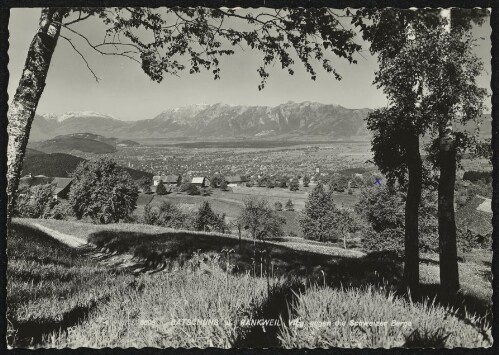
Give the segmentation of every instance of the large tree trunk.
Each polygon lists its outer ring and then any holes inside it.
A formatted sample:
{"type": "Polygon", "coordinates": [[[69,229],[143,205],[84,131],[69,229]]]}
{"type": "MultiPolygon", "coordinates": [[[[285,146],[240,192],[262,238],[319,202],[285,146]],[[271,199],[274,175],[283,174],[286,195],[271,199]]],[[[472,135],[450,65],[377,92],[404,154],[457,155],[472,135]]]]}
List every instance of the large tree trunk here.
{"type": "Polygon", "coordinates": [[[455,141],[450,127],[441,126],[439,129],[439,154],[440,174],[438,188],[438,219],[440,270],[440,281],[442,293],[450,296],[456,294],[459,289],[459,277],[457,255],[456,227],[454,209],[454,194],[456,174],[456,150],[455,141]]]}
{"type": "Polygon", "coordinates": [[[416,292],[419,287],[419,234],[418,225],[419,207],[421,199],[422,187],[422,162],[419,149],[419,138],[417,134],[412,134],[407,138],[408,170],[408,188],[405,209],[405,253],[404,280],[407,287],[416,292]]]}
{"type": "Polygon", "coordinates": [[[34,37],[29,48],[23,72],[16,92],[8,111],[8,142],[7,155],[8,159],[7,178],[8,183],[7,190],[8,203],[7,210],[7,226],[9,226],[15,206],[17,190],[22,169],[22,164],[31,126],[39,100],[45,87],[45,82],[52,56],[59,36],[62,19],[66,10],[55,8],[44,8],[41,13],[38,32],[34,37]]]}

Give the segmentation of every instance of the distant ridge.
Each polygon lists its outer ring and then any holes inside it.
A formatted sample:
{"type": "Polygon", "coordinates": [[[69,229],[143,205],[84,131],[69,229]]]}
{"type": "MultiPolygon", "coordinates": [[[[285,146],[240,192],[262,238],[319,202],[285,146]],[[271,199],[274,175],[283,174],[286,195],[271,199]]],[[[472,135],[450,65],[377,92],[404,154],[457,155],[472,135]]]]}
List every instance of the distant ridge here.
{"type": "Polygon", "coordinates": [[[71,133],[73,134],[59,135],[53,138],[42,141],[28,143],[29,148],[33,149],[42,153],[64,153],[81,152],[98,154],[115,153],[117,146],[137,146],[140,144],[131,140],[126,140],[115,138],[109,138],[93,133],[71,133]]]}
{"type": "MultiPolygon", "coordinates": [[[[180,138],[209,139],[240,138],[253,138],[257,139],[274,138],[286,139],[300,137],[313,137],[321,139],[348,140],[370,140],[371,135],[366,126],[365,118],[372,110],[367,108],[351,109],[339,105],[318,103],[309,101],[297,103],[291,101],[277,106],[257,106],[231,105],[220,103],[208,105],[191,105],[165,110],[154,118],[132,121],[122,121],[108,115],[87,111],[80,113],[66,113],[60,117],[56,115],[37,115],[33,123],[30,140],[35,141],[50,139],[56,136],[85,132],[110,137],[118,137],[124,139],[180,138]]],[[[484,114],[481,136],[491,136],[491,114],[484,114]]]]}
{"type": "MultiPolygon", "coordinates": [[[[29,174],[36,175],[43,175],[51,177],[70,177],[70,175],[75,169],[79,163],[85,161],[85,159],[68,154],[63,153],[43,154],[33,154],[31,149],[24,158],[22,176],[29,174]]],[[[129,173],[131,177],[135,180],[145,177],[149,179],[152,179],[153,174],[146,172],[126,167],[119,167],[121,169],[129,173]]]]}
{"type": "Polygon", "coordinates": [[[176,138],[180,137],[219,138],[247,137],[260,138],[279,136],[320,136],[338,139],[367,138],[369,135],[365,125],[364,119],[371,109],[349,109],[338,105],[307,102],[300,103],[290,102],[273,107],[261,106],[229,105],[220,103],[209,105],[192,105],[168,109],[151,119],[132,121],[122,121],[108,115],[93,112],[69,113],[60,116],[51,114],[37,115],[33,123],[30,140],[35,141],[50,139],[62,135],[85,132],[111,137],[130,139],[147,138],[176,138]]]}

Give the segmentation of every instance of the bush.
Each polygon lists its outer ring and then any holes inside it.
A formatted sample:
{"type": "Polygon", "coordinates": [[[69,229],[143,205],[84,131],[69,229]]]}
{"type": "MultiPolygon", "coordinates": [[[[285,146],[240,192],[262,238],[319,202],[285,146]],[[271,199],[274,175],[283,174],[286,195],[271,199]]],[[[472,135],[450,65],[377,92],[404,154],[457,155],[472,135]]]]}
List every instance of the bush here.
{"type": "Polygon", "coordinates": [[[290,199],[286,202],[285,207],[285,209],[288,211],[294,211],[294,205],[291,199],[290,199]]]}
{"type": "Polygon", "coordinates": [[[49,218],[51,210],[57,203],[53,196],[54,186],[49,184],[39,185],[29,188],[25,188],[19,192],[18,200],[16,206],[16,210],[15,214],[18,216],[28,218],[49,218]]]}
{"type": "Polygon", "coordinates": [[[299,183],[297,179],[294,179],[290,182],[289,187],[290,191],[298,191],[299,189],[299,183]]]}
{"type": "Polygon", "coordinates": [[[67,201],[62,201],[55,204],[55,205],[50,212],[48,216],[53,219],[60,220],[65,220],[71,213],[71,207],[67,201]]]}
{"type": "Polygon", "coordinates": [[[275,210],[278,211],[282,211],[283,207],[282,203],[278,201],[274,203],[275,210]]]}
{"type": "MultiPolygon", "coordinates": [[[[399,255],[403,253],[404,247],[405,209],[405,197],[403,192],[392,186],[374,186],[362,190],[360,201],[355,205],[355,210],[362,218],[366,222],[368,226],[364,231],[363,246],[366,251],[378,251],[385,247],[389,250],[397,251],[399,255]],[[395,241],[394,238],[399,238],[399,241],[395,241]],[[383,238],[387,238],[386,242],[383,238]]],[[[437,209],[437,199],[435,191],[423,191],[419,212],[419,247],[421,252],[438,252],[438,230],[437,209]]]]}
{"type": "Polygon", "coordinates": [[[463,175],[463,180],[467,180],[472,182],[475,183],[481,181],[485,183],[490,184],[492,180],[492,173],[489,171],[466,171],[463,175]]]}
{"type": "Polygon", "coordinates": [[[162,181],[159,181],[159,182],[156,188],[156,194],[159,195],[165,195],[167,194],[167,190],[162,181]]]}
{"type": "Polygon", "coordinates": [[[303,185],[304,187],[308,187],[310,183],[310,177],[307,175],[306,174],[303,178],[303,185]]]}
{"type": "Polygon", "coordinates": [[[227,191],[229,190],[227,182],[224,179],[220,184],[220,189],[223,191],[227,191]]]}
{"type": "Polygon", "coordinates": [[[195,185],[191,183],[190,183],[185,191],[186,191],[188,195],[201,195],[201,190],[195,185]]]}
{"type": "Polygon", "coordinates": [[[239,223],[246,229],[248,229],[254,239],[264,239],[283,236],[284,232],[282,228],[286,221],[282,216],[280,216],[274,211],[270,207],[267,200],[252,197],[244,201],[245,206],[238,218],[239,223]]]}
{"type": "Polygon", "coordinates": [[[150,179],[146,177],[142,177],[136,181],[137,187],[142,190],[143,193],[150,193],[151,191],[151,185],[152,183],[150,179]]]}
{"type": "Polygon", "coordinates": [[[477,234],[468,229],[464,226],[457,227],[457,241],[458,249],[464,252],[469,252],[473,249],[487,249],[492,250],[492,235],[490,234],[483,236],[477,234]]]}
{"type": "Polygon", "coordinates": [[[364,249],[371,252],[380,251],[394,251],[397,255],[402,257],[404,254],[404,230],[400,228],[391,228],[385,229],[379,232],[374,231],[371,227],[367,227],[362,231],[363,235],[362,240],[362,245],[364,249]]]}
{"type": "Polygon", "coordinates": [[[116,162],[109,158],[103,158],[93,161],[85,161],[79,164],[73,173],[73,182],[71,186],[68,198],[73,213],[78,220],[84,217],[90,217],[94,222],[105,223],[118,222],[127,218],[135,209],[138,196],[138,190],[137,186],[128,173],[125,172],[117,166],[116,162]]]}
{"type": "Polygon", "coordinates": [[[168,201],[163,201],[159,207],[153,207],[149,204],[145,206],[144,211],[143,220],[145,224],[155,225],[172,228],[178,229],[187,228],[185,229],[192,228],[192,224],[189,223],[188,215],[175,205],[168,201]]]}
{"type": "Polygon", "coordinates": [[[224,233],[228,230],[228,228],[225,222],[225,215],[218,215],[212,210],[210,205],[208,201],[204,201],[200,207],[195,217],[194,222],[194,226],[196,230],[201,231],[215,231],[219,232],[224,233]]]}

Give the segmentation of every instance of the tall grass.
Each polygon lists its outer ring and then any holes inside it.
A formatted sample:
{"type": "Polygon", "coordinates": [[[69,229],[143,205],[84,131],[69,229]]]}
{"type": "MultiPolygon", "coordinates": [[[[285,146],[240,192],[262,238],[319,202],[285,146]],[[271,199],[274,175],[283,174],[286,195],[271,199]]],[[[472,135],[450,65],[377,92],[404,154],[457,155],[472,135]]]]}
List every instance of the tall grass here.
{"type": "Polygon", "coordinates": [[[8,335],[7,339],[10,346],[27,346],[34,345],[41,340],[41,336],[43,332],[71,325],[79,320],[90,309],[97,303],[106,299],[117,290],[126,288],[133,280],[132,276],[116,272],[107,268],[97,265],[83,255],[84,251],[70,248],[42,233],[17,226],[10,231],[7,240],[7,252],[9,260],[7,266],[7,305],[8,335]]]}
{"type": "Polygon", "coordinates": [[[313,286],[304,293],[297,294],[292,304],[292,320],[281,327],[279,338],[284,348],[324,348],[335,347],[358,348],[425,347],[491,347],[491,327],[479,319],[469,315],[465,321],[455,316],[453,311],[430,302],[416,303],[396,296],[382,289],[368,287],[352,289],[332,289],[328,287],[313,286]]]}
{"type": "Polygon", "coordinates": [[[72,329],[67,333],[53,333],[47,337],[47,344],[52,347],[158,347],[162,348],[167,347],[212,347],[229,348],[250,329],[242,326],[240,320],[244,318],[251,318],[264,303],[271,292],[280,286],[280,280],[272,279],[268,285],[265,279],[251,277],[247,274],[241,275],[232,275],[222,270],[216,260],[200,261],[196,257],[185,266],[170,273],[160,273],[138,277],[135,290],[116,294],[112,301],[102,305],[90,315],[86,322],[72,329]]]}

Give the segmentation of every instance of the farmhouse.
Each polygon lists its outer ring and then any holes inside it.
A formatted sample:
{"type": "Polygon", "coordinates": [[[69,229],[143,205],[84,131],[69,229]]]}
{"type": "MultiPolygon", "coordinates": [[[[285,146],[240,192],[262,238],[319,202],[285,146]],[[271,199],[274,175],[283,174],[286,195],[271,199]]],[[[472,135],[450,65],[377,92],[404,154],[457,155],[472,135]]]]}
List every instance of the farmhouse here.
{"type": "Polygon", "coordinates": [[[206,187],[210,186],[210,180],[205,177],[193,177],[191,183],[194,185],[201,187],[206,187]]]}
{"type": "Polygon", "coordinates": [[[64,178],[56,177],[52,180],[51,184],[55,186],[54,194],[53,197],[58,200],[67,198],[73,179],[71,178],[64,178]]]}
{"type": "Polygon", "coordinates": [[[229,187],[235,187],[242,184],[246,183],[247,180],[246,177],[237,175],[238,176],[229,176],[225,177],[225,179],[229,187]]]}
{"type": "Polygon", "coordinates": [[[157,176],[153,176],[153,186],[157,186],[161,180],[164,183],[166,179],[166,176],[164,175],[155,175],[157,176]]]}
{"type": "Polygon", "coordinates": [[[181,176],[179,175],[167,175],[165,180],[163,182],[168,185],[174,186],[178,186],[180,184],[181,180],[181,176]]]}

